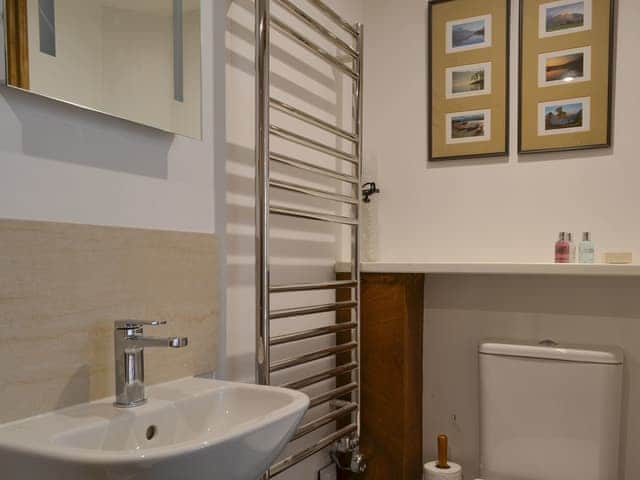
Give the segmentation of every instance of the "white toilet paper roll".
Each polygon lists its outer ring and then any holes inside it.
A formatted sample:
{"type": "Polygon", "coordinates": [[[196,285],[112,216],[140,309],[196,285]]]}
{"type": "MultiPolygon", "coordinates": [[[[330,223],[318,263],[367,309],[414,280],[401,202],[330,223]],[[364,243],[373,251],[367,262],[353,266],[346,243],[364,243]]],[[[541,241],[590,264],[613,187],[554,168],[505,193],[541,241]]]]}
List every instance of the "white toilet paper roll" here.
{"type": "Polygon", "coordinates": [[[437,462],[433,461],[428,463],[424,465],[424,480],[462,480],[462,470],[461,466],[452,462],[449,462],[449,467],[451,468],[445,469],[437,468],[437,462]]]}

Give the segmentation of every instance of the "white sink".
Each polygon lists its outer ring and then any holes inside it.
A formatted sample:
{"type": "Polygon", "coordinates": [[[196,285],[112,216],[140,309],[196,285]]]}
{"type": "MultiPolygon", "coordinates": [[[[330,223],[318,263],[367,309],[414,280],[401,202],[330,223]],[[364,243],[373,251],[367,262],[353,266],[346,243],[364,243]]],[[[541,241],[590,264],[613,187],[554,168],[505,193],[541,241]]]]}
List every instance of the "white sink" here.
{"type": "Polygon", "coordinates": [[[29,479],[40,480],[256,480],[270,465],[288,442],[309,405],[309,398],[298,391],[196,378],[187,378],[147,388],[148,404],[130,409],[114,408],[112,398],[72,407],[0,426],[0,478],[8,480],[29,479]]]}

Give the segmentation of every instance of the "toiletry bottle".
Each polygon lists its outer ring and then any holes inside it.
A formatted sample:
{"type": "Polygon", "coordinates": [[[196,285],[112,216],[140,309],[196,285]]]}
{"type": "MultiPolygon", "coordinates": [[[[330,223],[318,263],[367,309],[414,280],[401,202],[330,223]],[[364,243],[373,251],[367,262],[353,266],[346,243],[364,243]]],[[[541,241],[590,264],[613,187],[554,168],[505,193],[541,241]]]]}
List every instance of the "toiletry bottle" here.
{"type": "Polygon", "coordinates": [[[583,264],[593,264],[595,260],[595,247],[592,241],[590,232],[584,232],[582,239],[579,246],[579,262],[583,264]]]}
{"type": "Polygon", "coordinates": [[[570,259],[570,245],[567,239],[567,235],[564,231],[559,234],[559,238],[555,245],[555,263],[569,263],[570,259]]]}
{"type": "Polygon", "coordinates": [[[576,246],[574,242],[573,241],[573,235],[570,231],[567,234],[567,240],[569,244],[569,263],[576,263],[576,246]]]}

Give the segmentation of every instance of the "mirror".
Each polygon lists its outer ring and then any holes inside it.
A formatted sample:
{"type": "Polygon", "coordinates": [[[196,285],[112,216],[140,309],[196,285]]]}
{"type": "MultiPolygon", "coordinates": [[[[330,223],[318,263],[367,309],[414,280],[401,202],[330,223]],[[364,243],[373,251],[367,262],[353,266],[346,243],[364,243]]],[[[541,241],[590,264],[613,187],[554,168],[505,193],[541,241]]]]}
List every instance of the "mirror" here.
{"type": "Polygon", "coordinates": [[[201,69],[200,0],[0,0],[5,2],[7,84],[13,87],[170,132],[198,139],[202,138],[201,111],[201,69]]]}

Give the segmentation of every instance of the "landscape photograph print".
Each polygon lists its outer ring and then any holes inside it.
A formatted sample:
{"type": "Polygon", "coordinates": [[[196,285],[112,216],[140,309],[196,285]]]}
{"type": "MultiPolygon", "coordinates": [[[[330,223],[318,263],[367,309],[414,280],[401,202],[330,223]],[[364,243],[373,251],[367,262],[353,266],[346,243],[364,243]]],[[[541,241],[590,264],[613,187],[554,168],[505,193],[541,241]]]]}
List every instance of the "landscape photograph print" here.
{"type": "Polygon", "coordinates": [[[539,135],[550,135],[574,133],[588,131],[590,127],[590,97],[541,103],[539,109],[539,135]]]}
{"type": "Polygon", "coordinates": [[[468,97],[482,95],[487,95],[491,93],[491,62],[486,63],[451,67],[446,69],[446,98],[450,99],[468,97]]]}
{"type": "Polygon", "coordinates": [[[511,39],[511,12],[513,0],[431,0],[424,3],[428,8],[427,63],[427,112],[428,162],[467,161],[507,156],[509,150],[510,128],[513,124],[509,121],[510,81],[512,71],[510,67],[511,39]]]}
{"type": "Polygon", "coordinates": [[[540,30],[539,34],[540,38],[550,37],[574,33],[591,29],[592,25],[592,7],[591,0],[563,0],[540,5],[540,30]]]}
{"type": "Polygon", "coordinates": [[[490,47],[492,43],[491,41],[492,29],[492,20],[491,15],[480,16],[452,21],[448,22],[446,26],[446,53],[454,53],[464,51],[490,47]]]}
{"type": "Polygon", "coordinates": [[[519,106],[517,146],[519,154],[535,154],[597,149],[611,147],[613,138],[614,67],[616,63],[615,37],[616,33],[616,0],[519,0],[519,23],[520,29],[518,91],[519,106]]]}
{"type": "Polygon", "coordinates": [[[477,111],[459,112],[447,114],[446,124],[447,128],[447,143],[452,144],[477,142],[490,140],[491,118],[491,114],[490,110],[475,110],[477,111]]]}
{"type": "Polygon", "coordinates": [[[584,47],[580,48],[546,53],[539,55],[539,87],[546,87],[588,81],[591,79],[591,47],[584,47]]]}

